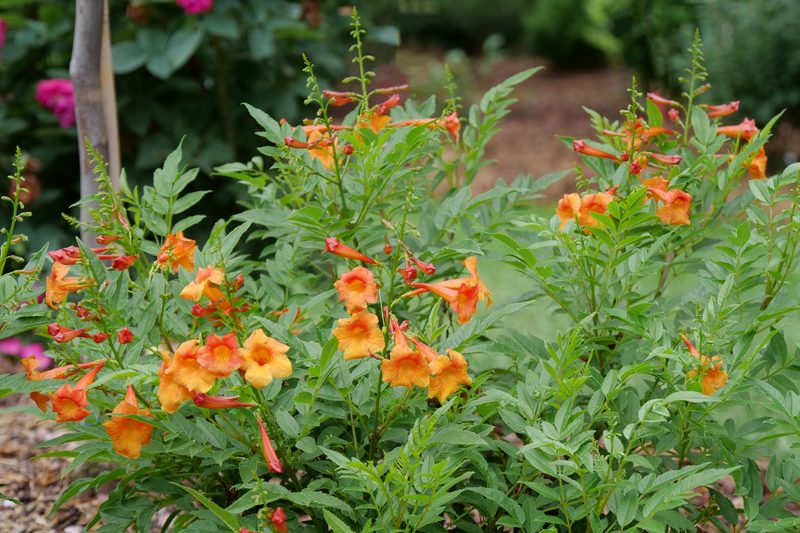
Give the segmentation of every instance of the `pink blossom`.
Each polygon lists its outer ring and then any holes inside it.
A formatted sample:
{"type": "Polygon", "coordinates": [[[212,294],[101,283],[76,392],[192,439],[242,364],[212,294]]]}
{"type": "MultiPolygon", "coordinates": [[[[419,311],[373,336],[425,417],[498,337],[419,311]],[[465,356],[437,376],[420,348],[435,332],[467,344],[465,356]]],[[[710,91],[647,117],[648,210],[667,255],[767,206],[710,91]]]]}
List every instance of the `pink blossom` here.
{"type": "MultiPolygon", "coordinates": [[[[5,42],[6,33],[8,26],[7,22],[4,19],[0,18],[0,49],[1,51],[3,47],[5,42]]],[[[2,59],[3,58],[0,58],[0,63],[2,59]]]]}
{"type": "Polygon", "coordinates": [[[0,352],[7,355],[15,356],[19,356],[22,352],[23,344],[19,338],[13,337],[0,340],[0,352]]]}
{"type": "Polygon", "coordinates": [[[213,0],[176,0],[177,4],[182,7],[187,15],[195,15],[199,13],[205,13],[210,11],[213,6],[213,0]]]}
{"type": "Polygon", "coordinates": [[[56,79],[52,80],[43,80],[38,83],[35,93],[36,100],[42,105],[53,111],[57,118],[61,127],[66,128],[73,126],[75,123],[75,116],[73,90],[71,81],[67,79],[56,79]]]}

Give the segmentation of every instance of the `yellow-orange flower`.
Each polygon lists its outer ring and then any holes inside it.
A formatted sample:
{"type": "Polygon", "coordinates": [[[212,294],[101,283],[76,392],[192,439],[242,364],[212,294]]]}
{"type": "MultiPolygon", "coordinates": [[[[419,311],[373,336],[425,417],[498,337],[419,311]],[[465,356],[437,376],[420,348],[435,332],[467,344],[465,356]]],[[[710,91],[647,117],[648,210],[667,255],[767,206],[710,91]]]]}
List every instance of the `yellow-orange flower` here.
{"type": "Polygon", "coordinates": [[[193,339],[182,343],[177,349],[171,362],[164,371],[165,375],[173,377],[175,384],[186,388],[191,391],[206,393],[212,388],[216,377],[209,369],[201,365],[198,360],[198,341],[193,339]]]}
{"type": "Polygon", "coordinates": [[[34,401],[39,409],[44,413],[46,413],[49,403],[50,399],[48,395],[35,391],[29,394],[30,398],[34,401]]]}
{"type": "Polygon", "coordinates": [[[477,294],[478,300],[481,301],[488,298],[486,309],[493,304],[491,293],[483,283],[477,272],[477,257],[473,256],[465,259],[462,263],[467,269],[470,274],[469,277],[460,278],[452,280],[446,280],[438,283],[438,285],[458,291],[463,283],[467,283],[470,287],[474,286],[478,286],[477,294]]]}
{"type": "Polygon", "coordinates": [[[74,388],[68,383],[59,388],[54,394],[50,395],[53,406],[53,411],[57,413],[57,417],[56,422],[79,421],[89,416],[91,412],[86,410],[88,403],[88,398],[85,388],[89,386],[105,363],[103,362],[80,379],[77,383],[74,388]]]}
{"type": "Polygon", "coordinates": [[[395,335],[395,345],[390,354],[389,359],[382,360],[382,382],[389,382],[392,387],[403,386],[411,388],[415,385],[426,388],[430,382],[430,367],[427,360],[426,355],[423,351],[413,351],[404,335],[395,321],[394,331],[395,335]]]}
{"type": "Polygon", "coordinates": [[[588,227],[597,227],[600,223],[589,213],[594,212],[602,214],[606,214],[608,205],[613,199],[613,195],[617,188],[604,192],[589,194],[580,197],[577,193],[565,194],[559,203],[556,209],[556,213],[561,219],[560,230],[562,230],[570,220],[574,220],[577,215],[578,223],[585,227],[584,233],[589,234],[588,227]]]}
{"type": "Polygon", "coordinates": [[[163,246],[157,259],[157,263],[168,264],[177,273],[181,265],[189,272],[193,272],[195,268],[194,263],[194,252],[196,248],[196,241],[185,238],[182,231],[179,231],[175,234],[169,234],[163,246]]]}
{"type": "Polygon", "coordinates": [[[194,397],[194,393],[183,386],[176,383],[173,375],[167,373],[167,370],[170,366],[170,356],[168,351],[162,351],[162,365],[158,374],[160,379],[159,384],[158,394],[161,405],[163,411],[170,413],[176,412],[184,401],[190,400],[194,397]]]}
{"type": "Polygon", "coordinates": [[[292,365],[286,354],[290,348],[266,335],[262,329],[257,329],[245,340],[242,352],[245,359],[239,371],[244,371],[244,378],[256,388],[261,388],[270,384],[274,378],[286,378],[292,374],[292,365]]]}
{"type": "Polygon", "coordinates": [[[671,225],[690,225],[689,215],[692,196],[679,189],[673,189],[665,192],[651,187],[648,190],[656,200],[662,201],[665,205],[660,208],[655,214],[663,223],[671,225]]]}
{"type": "MultiPolygon", "coordinates": [[[[323,133],[315,129],[309,134],[308,139],[309,144],[313,143],[321,138],[323,139],[316,148],[312,148],[308,150],[311,157],[319,159],[325,169],[331,169],[334,165],[334,159],[332,154],[332,150],[324,145],[330,137],[327,132],[323,133]]],[[[338,146],[338,136],[334,141],[335,145],[338,146]]]]}
{"type": "Polygon", "coordinates": [[[333,335],[337,338],[340,351],[344,352],[344,360],[348,360],[369,357],[371,353],[377,353],[385,348],[385,342],[382,331],[378,327],[378,317],[373,314],[362,312],[357,312],[347,319],[339,319],[337,328],[333,331],[333,335]]]}
{"type": "Polygon", "coordinates": [[[50,308],[58,309],[60,303],[64,301],[69,293],[78,291],[87,286],[85,282],[80,281],[77,277],[66,277],[70,270],[69,266],[64,265],[60,263],[54,263],[51,270],[51,274],[46,278],[46,303],[50,308]]]}
{"type": "Polygon", "coordinates": [[[334,285],[340,296],[340,302],[344,301],[346,304],[347,312],[351,314],[366,310],[368,304],[377,303],[377,285],[374,281],[374,277],[371,271],[364,267],[358,266],[349,272],[342,274],[341,278],[334,285]]]}
{"type": "MultiPolygon", "coordinates": [[[[144,422],[126,418],[119,415],[104,423],[107,433],[111,438],[114,449],[119,455],[131,459],[136,459],[140,457],[142,446],[149,445],[153,426],[144,422]]],[[[127,415],[139,415],[152,418],[152,413],[144,409],[139,409],[137,399],[134,393],[132,385],[128,385],[126,396],[113,411],[114,414],[127,415]]]]}
{"type": "Polygon", "coordinates": [[[716,130],[718,135],[724,135],[735,138],[740,138],[746,141],[748,141],[759,132],[758,128],[756,127],[755,120],[748,120],[746,117],[740,124],[720,127],[716,130]]]}
{"type": "Polygon", "coordinates": [[[373,132],[378,133],[382,129],[388,124],[389,124],[392,118],[388,115],[380,115],[376,113],[370,112],[369,115],[368,121],[364,120],[363,115],[359,123],[359,127],[369,127],[373,132]]]}
{"type": "MultiPolygon", "coordinates": [[[[728,377],[728,373],[721,369],[723,364],[721,356],[715,356],[710,359],[701,355],[684,335],[682,339],[689,349],[693,356],[700,360],[701,366],[700,370],[704,373],[700,379],[703,395],[712,396],[716,390],[720,389],[726,384],[728,377]]],[[[687,379],[691,379],[698,375],[698,368],[688,372],[687,379]]]]}
{"type": "Polygon", "coordinates": [[[767,158],[763,146],[751,161],[748,167],[748,172],[751,179],[761,180],[767,177],[765,173],[767,162],[767,158]]]}
{"type": "Polygon", "coordinates": [[[458,315],[458,323],[463,325],[469,322],[474,314],[477,310],[477,302],[479,301],[480,287],[477,283],[473,283],[470,281],[460,283],[458,289],[456,290],[448,286],[448,281],[434,283],[412,283],[411,286],[421,290],[415,291],[410,295],[418,294],[427,291],[432,292],[447,301],[451,307],[458,315]]]}
{"type": "Polygon", "coordinates": [[[562,231],[569,221],[574,220],[576,215],[580,213],[581,200],[579,193],[573,193],[569,194],[564,194],[562,199],[559,202],[555,212],[561,219],[559,230],[562,231]]]}
{"type": "Polygon", "coordinates": [[[213,374],[218,377],[227,377],[235,370],[241,367],[244,362],[244,358],[239,348],[236,340],[235,333],[231,332],[221,338],[212,333],[207,339],[205,345],[198,350],[197,360],[200,365],[206,368],[213,374]]]}
{"type": "Polygon", "coordinates": [[[222,284],[224,280],[224,274],[222,270],[208,267],[199,269],[195,280],[187,285],[180,294],[182,298],[196,302],[200,300],[201,294],[213,301],[224,297],[224,293],[217,286],[222,284]]]}
{"type": "MultiPolygon", "coordinates": [[[[644,186],[666,192],[669,186],[669,181],[664,179],[661,175],[641,181],[644,186]]],[[[657,205],[661,198],[655,197],[649,190],[644,201],[648,200],[654,197],[657,205]]]]}
{"type": "Polygon", "coordinates": [[[443,403],[449,395],[458,391],[461,385],[470,385],[473,381],[467,374],[467,369],[468,365],[461,353],[448,349],[446,351],[449,356],[440,355],[430,363],[431,372],[434,376],[430,381],[428,395],[429,398],[437,397],[443,403]]]}
{"type": "MultiPolygon", "coordinates": [[[[599,225],[599,222],[589,214],[593,212],[603,214],[607,213],[607,206],[613,199],[613,191],[606,193],[587,194],[581,198],[581,205],[579,221],[580,225],[587,227],[595,227],[599,225]]],[[[584,229],[585,234],[589,233],[588,229],[584,229]]]]}

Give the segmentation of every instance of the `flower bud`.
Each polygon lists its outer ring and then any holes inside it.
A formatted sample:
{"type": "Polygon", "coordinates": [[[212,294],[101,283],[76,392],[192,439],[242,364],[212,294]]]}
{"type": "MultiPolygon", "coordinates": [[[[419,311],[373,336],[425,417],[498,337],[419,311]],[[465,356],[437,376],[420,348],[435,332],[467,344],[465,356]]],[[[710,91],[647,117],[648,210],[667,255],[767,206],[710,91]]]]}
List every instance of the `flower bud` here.
{"type": "Polygon", "coordinates": [[[129,330],[127,326],[118,332],[118,340],[120,344],[130,344],[133,340],[133,333],[129,330]]]}

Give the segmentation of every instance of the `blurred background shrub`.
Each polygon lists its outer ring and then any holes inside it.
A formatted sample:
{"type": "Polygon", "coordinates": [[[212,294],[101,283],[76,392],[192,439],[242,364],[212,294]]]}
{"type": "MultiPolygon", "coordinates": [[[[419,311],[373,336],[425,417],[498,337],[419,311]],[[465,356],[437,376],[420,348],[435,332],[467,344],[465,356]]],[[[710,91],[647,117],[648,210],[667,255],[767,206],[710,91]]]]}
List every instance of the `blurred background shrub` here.
{"type": "MultiPolygon", "coordinates": [[[[349,40],[349,10],[339,14],[340,2],[265,0],[215,0],[209,12],[190,15],[173,0],[128,1],[110,0],[112,51],[116,81],[122,162],[132,185],[149,183],[153,172],[186,135],[184,145],[185,163],[200,167],[204,176],[193,185],[198,189],[214,189],[215,193],[193,208],[198,213],[214,213],[205,221],[208,225],[236,210],[235,195],[242,192],[229,180],[209,176],[214,166],[255,155],[253,131],[257,127],[241,105],[243,101],[297,124],[309,110],[301,105],[308,93],[305,74],[301,73],[303,53],[313,62],[322,85],[331,85],[346,75],[349,40]]],[[[78,146],[75,127],[62,129],[51,112],[37,103],[33,96],[39,80],[69,77],[75,6],[74,0],[7,0],[0,4],[0,15],[9,25],[0,68],[0,164],[5,176],[11,173],[15,146],[20,146],[30,161],[29,183],[38,183],[41,194],[30,199],[35,216],[29,226],[30,248],[37,248],[49,240],[52,246],[71,244],[72,236],[60,216],[78,199],[78,146]]],[[[397,32],[390,28],[373,31],[369,37],[391,51],[398,42],[397,32]]]]}
{"type": "MultiPolygon", "coordinates": [[[[800,34],[794,26],[800,18],[800,2],[792,0],[413,0],[355,1],[369,30],[369,52],[378,57],[376,84],[391,85],[406,81],[393,60],[402,35],[405,50],[433,50],[437,60],[405,67],[410,78],[426,80],[415,89],[444,96],[444,60],[455,74],[461,96],[468,102],[476,76],[485,76],[506,57],[531,55],[547,59],[555,71],[588,70],[623,64],[630,68],[643,86],[674,93],[695,28],[700,29],[715,100],[741,100],[741,114],[762,123],[778,110],[789,109],[782,122],[797,124],[800,111],[800,34]]],[[[215,190],[193,209],[195,213],[211,213],[205,227],[236,210],[238,189],[229,181],[211,176],[213,166],[254,156],[253,123],[240,104],[244,101],[295,124],[304,118],[301,103],[307,94],[300,56],[306,52],[324,86],[335,86],[349,69],[347,0],[215,0],[209,12],[189,15],[173,0],[110,0],[112,34],[123,165],[132,184],[148,184],[154,170],[185,134],[186,163],[200,167],[202,176],[195,187],[215,190]]],[[[78,151],[74,128],[62,129],[51,112],[34,101],[35,84],[44,79],[68,78],[75,2],[71,0],[1,0],[0,15],[10,25],[0,64],[0,170],[9,175],[14,148],[19,145],[30,159],[27,170],[35,215],[30,226],[31,248],[49,240],[52,246],[65,246],[72,237],[60,217],[78,197],[78,151]]],[[[183,5],[207,5],[208,1],[182,0],[183,5]]]]}

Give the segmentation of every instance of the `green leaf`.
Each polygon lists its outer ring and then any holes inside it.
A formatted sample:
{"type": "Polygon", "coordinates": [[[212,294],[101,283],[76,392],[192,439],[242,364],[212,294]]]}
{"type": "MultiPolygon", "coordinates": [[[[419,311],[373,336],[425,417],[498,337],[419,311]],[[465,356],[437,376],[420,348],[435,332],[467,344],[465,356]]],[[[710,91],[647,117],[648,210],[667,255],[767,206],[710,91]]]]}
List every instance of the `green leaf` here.
{"type": "Polygon", "coordinates": [[[296,438],[299,434],[300,429],[299,425],[293,417],[285,410],[280,409],[275,412],[276,420],[281,429],[288,435],[296,438]]]}
{"type": "Polygon", "coordinates": [[[139,46],[135,41],[123,41],[114,44],[112,47],[112,58],[114,74],[125,74],[133,71],[144,65],[147,59],[147,55],[139,46]]]}
{"type": "Polygon", "coordinates": [[[511,499],[502,492],[496,489],[483,487],[468,487],[466,490],[474,492],[497,504],[501,507],[520,523],[525,523],[525,515],[522,509],[518,503],[511,499]]]}
{"type": "Polygon", "coordinates": [[[331,529],[335,533],[354,533],[348,526],[335,515],[326,509],[324,509],[323,512],[325,519],[326,523],[331,529]]]}
{"type": "Polygon", "coordinates": [[[749,180],[749,187],[751,191],[756,198],[763,203],[769,203],[770,194],[767,186],[763,180],[749,180]]]}
{"type": "Polygon", "coordinates": [[[241,527],[235,515],[220,507],[210,500],[195,490],[177,483],[171,483],[186,491],[203,504],[206,508],[212,512],[226,524],[234,533],[238,533],[241,527]]]}
{"type": "Polygon", "coordinates": [[[319,508],[336,508],[348,513],[352,513],[352,509],[348,504],[337,498],[328,494],[312,491],[287,493],[284,498],[289,500],[298,505],[319,508]]]}
{"type": "Polygon", "coordinates": [[[172,214],[179,214],[183,212],[198,203],[205,195],[210,193],[212,191],[195,191],[181,197],[172,205],[172,214]]]}
{"type": "Polygon", "coordinates": [[[731,524],[738,524],[739,519],[737,510],[731,501],[724,495],[713,489],[709,488],[709,493],[714,496],[720,511],[720,514],[731,524]]]}
{"type": "Polygon", "coordinates": [[[244,105],[250,114],[265,131],[265,135],[268,140],[278,145],[283,145],[283,137],[280,126],[277,121],[276,121],[266,113],[246,103],[244,105]]]}
{"type": "Polygon", "coordinates": [[[250,221],[246,223],[242,224],[232,231],[223,239],[222,246],[222,253],[224,257],[228,257],[232,252],[244,233],[251,225],[250,221]]]}
{"type": "Polygon", "coordinates": [[[183,219],[173,225],[172,231],[175,232],[184,230],[190,227],[195,225],[205,218],[205,215],[194,215],[183,219]]]}
{"type": "Polygon", "coordinates": [[[664,399],[665,404],[680,401],[686,401],[690,403],[713,403],[721,401],[713,396],[707,396],[701,393],[692,391],[680,391],[671,394],[664,399]]]}
{"type": "Polygon", "coordinates": [[[455,428],[438,428],[428,441],[428,444],[447,444],[465,446],[485,446],[488,444],[478,435],[466,430],[455,428]]]}
{"type": "Polygon", "coordinates": [[[180,29],[173,34],[170,38],[167,45],[166,54],[171,68],[173,72],[179,69],[188,61],[198,48],[204,34],[203,30],[187,31],[189,30],[180,29]]]}

